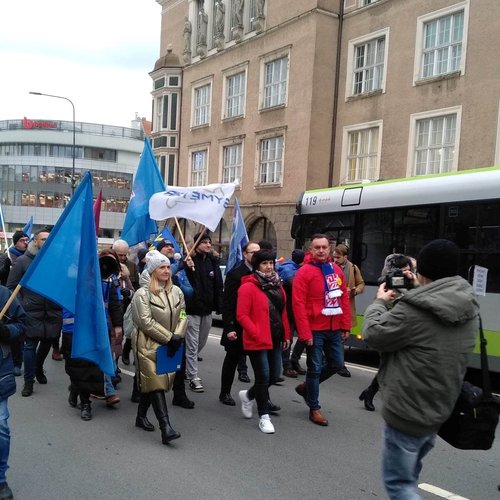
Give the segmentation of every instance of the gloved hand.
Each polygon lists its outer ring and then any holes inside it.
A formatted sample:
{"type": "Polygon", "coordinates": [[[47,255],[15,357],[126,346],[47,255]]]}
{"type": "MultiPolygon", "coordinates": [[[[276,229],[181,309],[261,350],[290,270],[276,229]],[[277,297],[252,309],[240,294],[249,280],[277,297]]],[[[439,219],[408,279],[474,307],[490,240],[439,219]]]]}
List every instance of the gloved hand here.
{"type": "Polygon", "coordinates": [[[0,342],[4,343],[8,343],[10,340],[10,332],[6,325],[2,324],[4,323],[0,321],[0,342]]]}
{"type": "Polygon", "coordinates": [[[184,338],[176,334],[174,334],[169,341],[167,350],[168,350],[168,356],[173,357],[181,345],[184,340],[184,338]]]}

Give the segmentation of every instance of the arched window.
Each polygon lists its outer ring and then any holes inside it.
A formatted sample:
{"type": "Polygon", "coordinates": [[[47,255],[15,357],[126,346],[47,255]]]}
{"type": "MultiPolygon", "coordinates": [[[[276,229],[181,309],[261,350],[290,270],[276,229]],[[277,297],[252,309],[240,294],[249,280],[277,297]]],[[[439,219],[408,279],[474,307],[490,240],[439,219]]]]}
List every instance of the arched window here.
{"type": "Polygon", "coordinates": [[[253,241],[267,240],[272,243],[273,247],[276,249],[277,245],[277,241],[276,234],[273,224],[265,217],[261,217],[254,222],[251,226],[249,230],[249,239],[253,241]]]}

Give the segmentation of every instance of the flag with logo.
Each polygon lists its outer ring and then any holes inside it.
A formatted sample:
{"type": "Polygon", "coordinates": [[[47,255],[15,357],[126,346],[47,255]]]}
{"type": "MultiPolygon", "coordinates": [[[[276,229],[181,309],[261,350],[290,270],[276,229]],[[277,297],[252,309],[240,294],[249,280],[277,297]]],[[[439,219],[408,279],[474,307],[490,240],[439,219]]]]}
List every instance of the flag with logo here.
{"type": "Polygon", "coordinates": [[[232,226],[228,258],[226,266],[226,274],[243,260],[243,252],[242,247],[249,241],[248,236],[237,198],[235,196],[234,202],[232,226]]]}

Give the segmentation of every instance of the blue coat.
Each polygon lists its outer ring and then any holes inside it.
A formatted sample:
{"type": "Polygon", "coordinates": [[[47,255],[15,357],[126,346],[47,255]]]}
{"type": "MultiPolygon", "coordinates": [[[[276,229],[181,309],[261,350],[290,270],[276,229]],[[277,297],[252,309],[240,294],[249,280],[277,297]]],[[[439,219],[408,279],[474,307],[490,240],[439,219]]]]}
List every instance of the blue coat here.
{"type": "MultiPolygon", "coordinates": [[[[11,352],[10,343],[0,343],[1,352],[0,365],[0,401],[3,401],[16,392],[16,386],[15,377],[13,371],[13,361],[11,352]]],[[[15,297],[2,320],[9,330],[11,340],[19,340],[24,336],[26,325],[26,315],[19,301],[15,297]]],[[[0,285],[0,309],[2,309],[11,295],[9,290],[5,287],[0,285]]]]}

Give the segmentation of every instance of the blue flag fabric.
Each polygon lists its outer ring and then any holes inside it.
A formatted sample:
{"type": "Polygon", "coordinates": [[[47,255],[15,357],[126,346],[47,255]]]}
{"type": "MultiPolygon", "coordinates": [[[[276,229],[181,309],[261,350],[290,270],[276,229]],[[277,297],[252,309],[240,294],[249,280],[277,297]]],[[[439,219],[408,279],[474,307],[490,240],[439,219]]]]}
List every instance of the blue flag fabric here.
{"type": "Polygon", "coordinates": [[[110,375],[115,373],[107,327],[101,285],[93,209],[92,182],[91,173],[87,172],[50,234],[21,280],[19,284],[57,303],[75,315],[72,351],[72,357],[85,359],[98,365],[103,372],[110,375]]]}
{"type": "Polygon", "coordinates": [[[244,222],[237,198],[235,196],[234,200],[233,217],[228,259],[226,266],[226,274],[243,260],[243,254],[242,247],[249,241],[244,222]]]}
{"type": "Polygon", "coordinates": [[[33,216],[31,216],[29,220],[22,230],[25,234],[27,234],[30,239],[32,238],[33,230],[33,216]]]}
{"type": "Polygon", "coordinates": [[[156,248],[158,244],[159,243],[164,240],[167,240],[172,242],[174,247],[175,252],[180,253],[181,253],[181,249],[179,245],[175,239],[173,235],[167,226],[165,226],[162,230],[156,237],[153,242],[153,244],[156,248]]]}
{"type": "Polygon", "coordinates": [[[124,240],[131,246],[148,240],[152,234],[157,234],[158,230],[156,221],[151,219],[149,213],[149,201],[152,195],[159,192],[165,191],[165,185],[159,170],[148,138],[146,137],[143,150],[133,183],[132,191],[125,219],[121,237],[124,240]]]}

